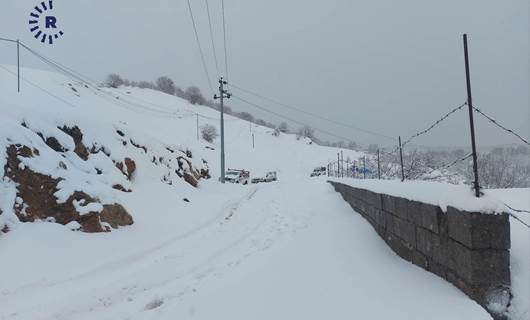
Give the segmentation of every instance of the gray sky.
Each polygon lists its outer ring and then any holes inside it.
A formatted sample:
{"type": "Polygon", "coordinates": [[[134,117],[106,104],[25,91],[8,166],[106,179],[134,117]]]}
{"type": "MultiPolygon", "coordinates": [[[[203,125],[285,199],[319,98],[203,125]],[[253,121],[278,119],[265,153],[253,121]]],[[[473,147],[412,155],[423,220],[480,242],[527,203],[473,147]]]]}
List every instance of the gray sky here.
{"type": "MultiPolygon", "coordinates": [[[[466,31],[469,35],[473,96],[474,103],[506,125],[519,131],[526,137],[530,137],[530,2],[526,0],[446,0],[442,1],[406,0],[353,1],[349,0],[226,0],[229,81],[275,99],[324,116],[387,135],[406,137],[423,128],[466,99],[463,53],[461,34],[466,31]]],[[[0,37],[19,38],[35,49],[88,76],[102,80],[107,73],[116,72],[130,79],[151,80],[160,75],[169,75],[181,87],[198,84],[206,95],[210,95],[194,37],[186,0],[54,0],[58,22],[65,34],[54,46],[44,45],[34,39],[28,29],[28,19],[31,8],[41,1],[17,0],[4,0],[0,14],[0,37]]],[[[431,146],[469,146],[469,137],[466,112],[460,112],[418,143],[431,146]]],[[[392,142],[302,115],[244,94],[239,95],[275,111],[360,142],[388,144],[392,142]]],[[[216,74],[208,30],[205,0],[191,0],[213,87],[216,74]]],[[[481,120],[477,120],[478,144],[484,146],[517,141],[481,120]]],[[[224,73],[220,0],[209,0],[219,65],[224,73]]],[[[244,110],[276,123],[281,120],[233,100],[229,104],[239,111],[244,110]]],[[[15,63],[13,52],[6,43],[0,43],[0,63],[15,63]]],[[[38,66],[37,62],[23,56],[23,65],[38,66]]],[[[334,139],[320,133],[322,139],[334,139]]]]}

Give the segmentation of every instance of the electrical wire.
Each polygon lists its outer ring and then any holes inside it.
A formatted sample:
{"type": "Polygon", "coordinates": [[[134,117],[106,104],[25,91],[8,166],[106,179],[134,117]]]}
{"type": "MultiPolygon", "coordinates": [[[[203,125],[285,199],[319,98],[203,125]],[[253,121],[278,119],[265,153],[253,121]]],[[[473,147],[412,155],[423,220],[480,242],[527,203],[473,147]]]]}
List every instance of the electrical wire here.
{"type": "Polygon", "coordinates": [[[214,92],[214,91],[211,83],[209,74],[202,48],[200,42],[196,26],[195,20],[192,9],[190,1],[191,0],[187,0],[187,2],[192,23],[194,31],[195,37],[200,54],[201,60],[207,80],[210,89],[213,96],[214,92]]]}
{"type": "Polygon", "coordinates": [[[9,39],[0,37],[0,41],[15,42],[17,42],[17,40],[9,39]]]}
{"type": "Polygon", "coordinates": [[[228,74],[229,76],[228,69],[228,57],[227,50],[226,31],[226,26],[225,13],[225,9],[224,0],[221,0],[222,13],[223,31],[224,52],[225,64],[225,80],[229,81],[228,80],[228,74]]]}
{"type": "MultiPolygon", "coordinates": [[[[76,105],[56,95],[36,84],[25,78],[21,76],[20,75],[20,79],[27,83],[51,96],[60,101],[72,107],[77,107],[76,105]]],[[[10,70],[1,65],[0,64],[0,68],[11,74],[15,77],[19,76],[18,75],[10,70]]]]}
{"type": "MultiPolygon", "coordinates": [[[[235,95],[232,95],[232,97],[238,100],[247,104],[263,111],[274,115],[278,117],[298,124],[304,126],[313,127],[301,121],[300,121],[283,115],[274,111],[269,110],[269,109],[252,102],[251,102],[240,97],[235,95]]],[[[316,128],[314,128],[315,130],[330,136],[350,142],[354,142],[354,141],[350,139],[333,133],[328,131],[316,128]]]]}
{"type": "Polygon", "coordinates": [[[208,0],[205,0],[207,13],[209,25],[210,36],[211,40],[211,44],[214,58],[216,70],[217,72],[217,76],[220,77],[220,74],[218,62],[217,55],[215,47],[213,31],[210,12],[208,0]]]}
{"type": "MultiPolygon", "coordinates": [[[[93,93],[98,96],[118,106],[123,107],[125,103],[133,107],[151,112],[168,116],[172,116],[183,117],[184,115],[169,111],[164,107],[150,103],[149,103],[163,109],[158,109],[150,107],[127,100],[129,98],[136,98],[117,91],[115,93],[127,98],[115,101],[119,98],[95,85],[95,81],[80,73],[38,53],[24,44],[22,44],[22,47],[48,65],[62,73],[73,81],[77,81],[93,88],[93,93]],[[105,97],[101,95],[105,95],[105,97]]],[[[130,110],[132,109],[125,107],[130,110]]]]}
{"type": "Polygon", "coordinates": [[[241,87],[232,83],[228,83],[228,86],[232,87],[243,92],[257,97],[268,101],[283,107],[297,111],[313,117],[341,126],[352,129],[369,134],[395,141],[395,138],[379,133],[361,128],[348,124],[344,123],[331,119],[322,116],[302,109],[297,107],[280,102],[274,99],[270,98],[264,96],[247,89],[241,87]]]}

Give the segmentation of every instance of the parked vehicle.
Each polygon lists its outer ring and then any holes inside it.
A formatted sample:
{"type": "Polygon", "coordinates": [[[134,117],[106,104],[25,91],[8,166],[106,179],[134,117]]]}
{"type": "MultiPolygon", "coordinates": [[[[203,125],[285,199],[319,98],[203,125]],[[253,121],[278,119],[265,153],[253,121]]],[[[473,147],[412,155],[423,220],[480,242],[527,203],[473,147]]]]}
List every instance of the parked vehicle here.
{"type": "Polygon", "coordinates": [[[225,182],[241,184],[245,185],[249,183],[250,178],[250,174],[249,171],[236,169],[228,169],[228,170],[225,174],[225,182]]]}
{"type": "Polygon", "coordinates": [[[327,171],[326,167],[316,167],[318,168],[314,168],[313,172],[310,175],[310,177],[320,176],[322,175],[326,175],[327,171]]]}
{"type": "Polygon", "coordinates": [[[252,178],[251,183],[255,184],[265,182],[265,179],[260,177],[256,177],[258,178],[252,178]]]}
{"type": "Polygon", "coordinates": [[[267,173],[264,180],[266,181],[264,182],[268,182],[277,181],[277,173],[276,171],[272,171],[267,173]]]}

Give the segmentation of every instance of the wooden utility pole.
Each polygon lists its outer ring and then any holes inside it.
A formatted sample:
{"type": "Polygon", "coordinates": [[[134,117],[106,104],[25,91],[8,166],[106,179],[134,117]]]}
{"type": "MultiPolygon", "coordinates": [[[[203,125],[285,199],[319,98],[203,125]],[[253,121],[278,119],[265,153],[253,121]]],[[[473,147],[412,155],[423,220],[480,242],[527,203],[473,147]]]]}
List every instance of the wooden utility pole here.
{"type": "Polygon", "coordinates": [[[466,80],[467,92],[467,101],[469,113],[470,130],[471,134],[472,153],[473,163],[474,181],[473,183],[476,197],[480,197],[480,192],[478,172],[477,156],[475,134],[473,112],[472,97],[471,88],[470,73],[468,51],[467,38],[467,34],[464,34],[463,37],[464,50],[465,60],[466,80]]]}
{"type": "Polygon", "coordinates": [[[224,98],[230,99],[231,95],[224,87],[227,83],[221,76],[219,79],[219,95],[214,95],[214,99],[220,99],[221,119],[220,118],[221,138],[221,175],[220,179],[221,183],[225,183],[225,159],[224,136],[224,98]]]}

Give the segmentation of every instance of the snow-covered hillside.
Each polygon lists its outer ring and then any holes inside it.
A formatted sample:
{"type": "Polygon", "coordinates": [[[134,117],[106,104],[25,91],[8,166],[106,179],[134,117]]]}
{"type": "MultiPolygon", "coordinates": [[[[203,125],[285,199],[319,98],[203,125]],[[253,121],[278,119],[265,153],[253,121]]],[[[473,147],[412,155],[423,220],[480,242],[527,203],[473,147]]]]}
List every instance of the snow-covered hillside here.
{"type": "MultiPolygon", "coordinates": [[[[79,214],[102,211],[105,205],[121,204],[134,221],[114,228],[110,222],[100,221],[113,232],[89,233],[75,231],[79,226],[37,220],[33,223],[20,223],[13,206],[20,212],[32,209],[16,195],[16,183],[6,178],[0,182],[0,225],[7,224],[10,232],[0,234],[0,319],[351,319],[490,319],[489,314],[450,284],[402,260],[390,250],[361,217],[355,214],[323,178],[308,178],[312,169],[336,158],[337,149],[319,146],[292,135],[272,136],[272,130],[227,115],[225,124],[227,167],[250,170],[252,176],[262,176],[268,171],[278,171],[279,182],[243,186],[219,183],[219,141],[210,144],[196,137],[197,113],[200,126],[207,124],[218,125],[219,112],[205,107],[190,105],[184,100],[155,91],[135,88],[97,89],[55,73],[23,69],[22,93],[16,93],[16,77],[0,68],[0,163],[2,168],[10,161],[5,147],[19,145],[16,170],[31,170],[58,180],[52,194],[59,203],[70,201],[79,214]],[[79,128],[88,154],[81,153],[75,139],[65,128],[79,128]],[[91,201],[70,199],[77,192],[87,193],[91,201]],[[52,148],[45,140],[53,136],[61,148],[52,148]],[[134,170],[129,170],[126,159],[134,160],[134,170]]],[[[528,259],[522,258],[524,229],[517,229],[515,268],[528,268],[528,259]]],[[[523,296],[515,296],[518,320],[528,316],[528,304],[523,296]]],[[[520,272],[518,292],[523,292],[529,273],[520,272]]],[[[363,153],[345,150],[344,158],[358,159],[363,153]]],[[[511,198],[504,201],[516,201],[522,197],[519,193],[511,198]]]]}

